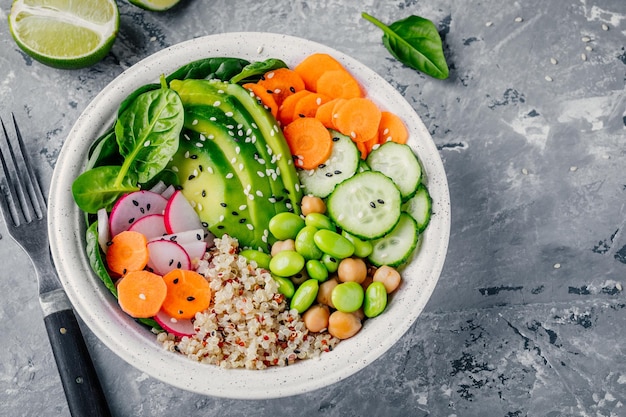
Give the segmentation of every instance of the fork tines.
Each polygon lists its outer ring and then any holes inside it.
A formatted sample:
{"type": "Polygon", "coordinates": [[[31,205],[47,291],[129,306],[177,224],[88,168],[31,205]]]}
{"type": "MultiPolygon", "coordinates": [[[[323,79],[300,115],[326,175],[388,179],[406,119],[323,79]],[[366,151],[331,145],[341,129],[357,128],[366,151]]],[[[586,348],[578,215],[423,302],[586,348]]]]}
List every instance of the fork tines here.
{"type": "Polygon", "coordinates": [[[8,223],[9,214],[16,226],[24,222],[28,223],[36,219],[42,219],[45,215],[45,201],[38,181],[26,152],[24,143],[14,115],[11,113],[15,134],[15,140],[13,144],[3,120],[0,118],[4,139],[4,144],[0,144],[0,164],[3,170],[4,183],[0,175],[0,186],[2,193],[2,208],[5,212],[5,219],[8,223]]]}

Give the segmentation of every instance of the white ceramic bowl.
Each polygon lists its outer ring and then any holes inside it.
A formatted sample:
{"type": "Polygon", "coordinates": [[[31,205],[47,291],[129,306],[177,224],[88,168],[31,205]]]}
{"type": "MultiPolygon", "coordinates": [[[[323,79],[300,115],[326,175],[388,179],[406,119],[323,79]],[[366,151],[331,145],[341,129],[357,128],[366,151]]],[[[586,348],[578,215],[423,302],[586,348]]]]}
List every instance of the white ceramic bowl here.
{"type": "Polygon", "coordinates": [[[149,375],[179,388],[207,395],[240,399],[264,399],[300,394],[336,383],[360,370],[380,357],[408,330],[422,311],[434,289],[442,269],[448,245],[450,224],[450,207],[446,176],[438,151],[420,118],[398,92],[377,74],[352,58],[323,45],[291,36],[263,33],[228,33],[197,38],[165,49],[143,60],[118,76],[94,99],[79,118],[70,133],[59,156],[53,176],[49,199],[49,233],[53,257],[63,285],[76,311],[97,337],[123,360],[149,375]],[[295,65],[312,52],[329,53],[343,63],[365,88],[370,98],[383,108],[394,111],[404,120],[410,131],[409,143],[421,160],[428,188],[433,200],[433,214],[430,224],[422,237],[418,253],[403,272],[404,282],[382,315],[366,322],[362,330],[353,338],[343,341],[331,352],[323,354],[320,359],[306,360],[289,367],[274,367],[263,371],[241,370],[227,370],[189,360],[184,356],[166,351],[156,342],[155,335],[122,312],[114,298],[91,270],[84,250],[85,228],[82,214],[72,200],[71,183],[83,170],[89,145],[113,122],[119,103],[131,92],[143,84],[158,81],[160,74],[168,74],[187,62],[210,56],[238,57],[253,61],[279,57],[290,65],[295,65]]]}

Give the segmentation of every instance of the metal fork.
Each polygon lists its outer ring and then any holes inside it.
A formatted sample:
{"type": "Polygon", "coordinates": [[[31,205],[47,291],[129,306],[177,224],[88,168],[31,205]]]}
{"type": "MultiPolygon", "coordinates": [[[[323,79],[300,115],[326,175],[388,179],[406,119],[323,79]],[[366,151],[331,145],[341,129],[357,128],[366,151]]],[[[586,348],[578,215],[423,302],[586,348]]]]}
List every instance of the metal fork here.
{"type": "Polygon", "coordinates": [[[24,143],[14,115],[11,113],[17,146],[12,143],[4,123],[0,118],[0,123],[4,134],[6,150],[4,152],[0,143],[0,164],[3,172],[0,176],[0,207],[9,233],[28,255],[34,267],[38,280],[40,302],[44,315],[44,321],[69,407],[72,416],[111,416],[110,412],[93,364],[71,305],[61,285],[51,258],[47,233],[46,204],[38,181],[25,149],[24,143]]]}

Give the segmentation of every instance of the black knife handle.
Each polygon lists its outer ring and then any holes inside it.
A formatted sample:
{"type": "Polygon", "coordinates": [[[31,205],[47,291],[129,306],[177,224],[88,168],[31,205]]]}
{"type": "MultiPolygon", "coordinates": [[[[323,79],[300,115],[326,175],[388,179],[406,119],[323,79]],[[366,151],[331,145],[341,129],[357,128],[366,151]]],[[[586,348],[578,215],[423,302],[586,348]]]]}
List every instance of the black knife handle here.
{"type": "Polygon", "coordinates": [[[52,313],[44,318],[45,324],[69,407],[70,413],[73,417],[111,417],[110,411],[95,369],[75,315],[72,309],[66,309],[52,313]]]}

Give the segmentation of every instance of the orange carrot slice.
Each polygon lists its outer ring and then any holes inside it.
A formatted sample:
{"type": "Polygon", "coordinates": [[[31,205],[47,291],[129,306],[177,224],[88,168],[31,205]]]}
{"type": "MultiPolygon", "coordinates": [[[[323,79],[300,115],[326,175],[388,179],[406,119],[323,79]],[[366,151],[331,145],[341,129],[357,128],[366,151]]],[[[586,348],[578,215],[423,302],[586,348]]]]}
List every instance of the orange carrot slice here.
{"type": "Polygon", "coordinates": [[[258,81],[258,84],[264,87],[268,92],[274,96],[275,102],[279,105],[289,96],[297,92],[305,89],[305,85],[300,75],[291,69],[285,68],[279,68],[265,73],[262,79],[258,81]]]}
{"type": "Polygon", "coordinates": [[[343,98],[347,99],[359,97],[363,97],[363,92],[359,83],[350,73],[344,70],[331,70],[323,73],[316,82],[317,92],[328,96],[332,98],[343,98]]]}
{"type": "Polygon", "coordinates": [[[147,264],[149,258],[149,254],[146,237],[141,233],[133,231],[124,231],[113,237],[107,251],[106,256],[107,265],[111,271],[121,276],[134,271],[138,271],[144,269],[147,264]]]}
{"type": "Polygon", "coordinates": [[[302,97],[296,102],[293,114],[293,118],[301,117],[315,117],[318,108],[323,104],[329,101],[330,97],[322,94],[316,93],[312,93],[302,97]]]}
{"type": "Polygon", "coordinates": [[[378,135],[379,137],[378,142],[382,144],[388,141],[393,141],[404,145],[407,142],[409,135],[407,128],[401,118],[395,114],[384,110],[381,114],[381,118],[378,131],[378,135]]]}
{"type": "Polygon", "coordinates": [[[204,310],[209,307],[211,300],[211,290],[208,282],[205,277],[194,271],[188,270],[176,269],[164,275],[163,280],[167,288],[167,294],[161,308],[170,316],[177,319],[190,319],[194,317],[196,313],[204,310]]]}
{"type": "Polygon", "coordinates": [[[314,169],[327,160],[331,153],[332,149],[332,139],[330,133],[327,129],[319,120],[309,117],[304,118],[297,118],[283,129],[284,135],[290,149],[291,153],[294,157],[296,167],[307,169],[314,169]]]}
{"type": "Polygon", "coordinates": [[[361,153],[361,159],[365,159],[374,148],[375,146],[379,144],[378,139],[379,141],[379,137],[377,133],[374,137],[363,142],[359,142],[357,143],[362,143],[363,147],[363,151],[361,153]]]}
{"type": "Polygon", "coordinates": [[[308,56],[295,67],[294,71],[299,74],[308,90],[315,92],[317,92],[317,84],[318,80],[323,73],[333,70],[345,70],[342,64],[330,55],[323,53],[315,53],[308,56]]]}
{"type": "Polygon", "coordinates": [[[378,128],[381,117],[381,112],[377,105],[370,100],[365,98],[355,98],[349,99],[338,108],[334,116],[334,124],[340,132],[350,137],[356,142],[362,142],[372,138],[378,133],[378,128]]]}
{"type": "Polygon", "coordinates": [[[119,282],[117,286],[118,296],[118,302],[122,310],[132,317],[137,318],[147,318],[155,316],[159,311],[166,297],[167,291],[167,287],[162,277],[154,273],[145,270],[128,272],[119,282]]]}
{"type": "Polygon", "coordinates": [[[332,99],[325,103],[321,104],[317,109],[314,117],[322,122],[325,127],[330,129],[334,129],[334,124],[332,119],[333,115],[333,109],[335,105],[338,101],[343,99],[332,99]]]}
{"type": "Polygon", "coordinates": [[[347,99],[339,98],[340,99],[336,99],[335,105],[333,106],[332,113],[331,121],[332,125],[332,128],[337,130],[336,121],[338,109],[347,101],[347,99]]]}
{"type": "Polygon", "coordinates": [[[312,94],[312,92],[305,90],[301,90],[291,95],[284,100],[278,109],[278,116],[277,118],[281,125],[281,126],[285,126],[292,122],[294,118],[295,107],[298,101],[303,97],[312,94]]]}
{"type": "Polygon", "coordinates": [[[260,100],[260,104],[264,105],[271,113],[276,118],[278,111],[278,106],[275,99],[273,94],[268,92],[266,88],[259,84],[255,83],[247,83],[242,86],[247,89],[256,96],[257,99],[260,100]]]}

